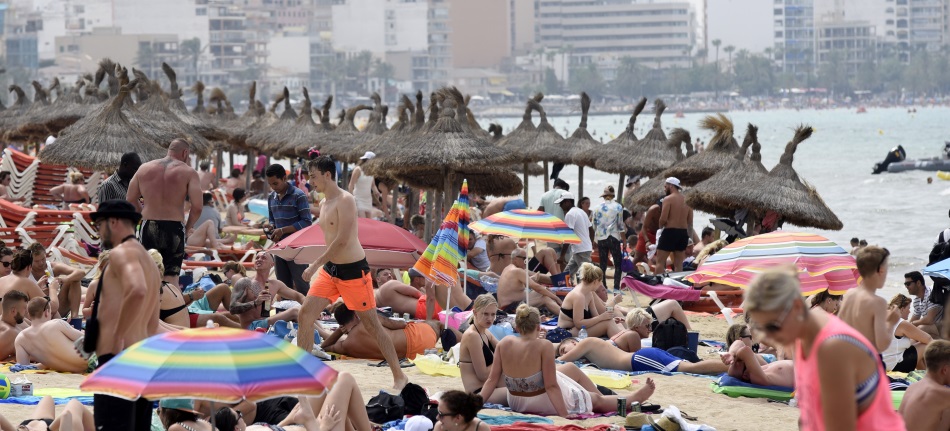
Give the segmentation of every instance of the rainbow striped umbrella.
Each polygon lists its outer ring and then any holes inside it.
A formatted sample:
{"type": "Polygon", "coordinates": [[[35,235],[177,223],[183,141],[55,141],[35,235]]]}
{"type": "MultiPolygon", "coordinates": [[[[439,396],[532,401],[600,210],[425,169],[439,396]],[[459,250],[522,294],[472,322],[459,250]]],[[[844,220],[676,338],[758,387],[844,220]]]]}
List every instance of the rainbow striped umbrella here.
{"type": "Polygon", "coordinates": [[[826,290],[835,295],[840,295],[858,284],[859,277],[854,257],[834,242],[816,234],[785,232],[779,231],[738,240],[711,256],[692,274],[685,278],[695,284],[711,282],[742,288],[746,287],[760,273],[780,265],[793,265],[797,268],[803,295],[811,295],[826,290]]]}
{"type": "Polygon", "coordinates": [[[332,385],[336,378],[337,372],[306,352],[277,337],[258,332],[229,328],[198,328],[156,335],[137,343],[124,351],[86,378],[79,388],[85,391],[111,395],[131,400],[143,397],[152,400],[168,398],[187,398],[232,403],[247,400],[252,402],[285,395],[320,395],[332,385]]]}
{"type": "Polygon", "coordinates": [[[435,284],[446,286],[455,286],[459,282],[458,267],[460,262],[464,263],[468,249],[470,232],[468,226],[470,220],[468,200],[468,190],[467,181],[463,180],[460,196],[453,205],[437,232],[421,257],[416,263],[413,268],[418,271],[435,284]]]}
{"type": "Polygon", "coordinates": [[[483,235],[500,235],[514,238],[531,239],[564,244],[580,244],[580,238],[560,219],[550,214],[540,211],[521,209],[509,211],[500,212],[471,224],[470,228],[483,235]]]}

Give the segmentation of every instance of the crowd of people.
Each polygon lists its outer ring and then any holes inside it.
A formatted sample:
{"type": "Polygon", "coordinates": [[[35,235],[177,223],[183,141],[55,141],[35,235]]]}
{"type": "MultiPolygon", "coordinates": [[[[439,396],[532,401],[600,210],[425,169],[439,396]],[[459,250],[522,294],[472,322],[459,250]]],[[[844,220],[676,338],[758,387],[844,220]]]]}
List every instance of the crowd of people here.
{"type": "MultiPolygon", "coordinates": [[[[246,192],[240,168],[221,182],[204,162],[193,170],[187,142],[174,140],[165,158],[142,164],[132,152],[97,190],[98,206],[89,216],[103,246],[98,269],[84,288],[85,270],[48,259],[47,252],[38,242],[25,249],[0,248],[0,358],[61,372],[88,373],[148,336],[207,325],[267,331],[287,322],[297,323],[296,346],[319,357],[383,358],[393,377],[392,390],[401,391],[409,382],[404,363],[439,346],[449,352],[456,345],[463,390],[442,393],[436,419],[427,425],[438,430],[488,430],[475,416],[484,403],[502,404],[517,412],[573,417],[617,411],[619,398],[629,407],[648,402],[658,387],[651,378],[632,392],[617,393],[594,383],[577,364],[625,372],[726,374],[750,384],[794,388],[805,429],[946,429],[950,424],[950,347],[943,310],[920,271],[904,274],[906,291],[887,301],[877,294],[887,276],[889,252],[882,247],[854,245],[860,284],[841,297],[825,291],[803,299],[797,275],[783,267],[764,272],[746,289],[745,320],[730,327],[720,357],[701,360],[689,345],[657,345],[669,328],[693,329],[681,304],[673,300],[657,301],[644,308],[624,306],[620,288],[625,272],[663,274],[687,270],[728,244],[708,228],[693,232],[693,216],[677,178],[665,178],[666,196],[641,215],[624,210],[612,185],[604,189],[598,202],[575,197],[561,178],[541,197],[539,209],[558,217],[581,239],[580,244],[528,243],[525,249],[509,237],[476,235],[469,243],[468,269],[458,275],[473,281],[469,287],[436,285],[418,271],[371,267],[358,238],[358,217],[380,217],[391,212],[382,198],[392,191],[356,166],[343,188],[337,161],[318,154],[290,173],[280,164],[258,166],[258,190],[246,192]],[[189,255],[222,248],[251,235],[277,241],[317,222],[323,231],[327,248],[314,262],[302,263],[259,251],[249,267],[233,260],[220,267],[221,278],[205,286],[181,286],[179,277],[189,255]],[[909,372],[927,370],[921,382],[910,385],[898,412],[891,407],[889,371],[909,372]],[[244,203],[254,192],[267,200],[268,215],[259,225],[246,222],[244,203]],[[446,303],[471,316],[458,328],[437,317],[446,303]],[[561,297],[550,286],[570,285],[571,290],[561,297]],[[492,331],[508,323],[514,335],[492,331]]],[[[220,429],[338,430],[373,429],[355,378],[342,372],[326,397],[285,397],[257,403],[244,402],[212,408],[207,402],[178,399],[162,400],[156,413],[167,430],[211,430],[211,414],[220,429]]],[[[52,429],[145,430],[154,414],[150,400],[130,401],[97,393],[92,410],[71,402],[57,415],[50,399],[44,399],[24,426],[45,424],[52,429]]],[[[498,198],[488,202],[475,196],[473,218],[527,205],[517,198],[498,198]]],[[[90,202],[80,173],[55,192],[67,205],[90,202]]],[[[400,214],[405,229],[421,234],[418,215],[400,214]]],[[[7,192],[9,175],[0,174],[0,194],[7,192]]],[[[626,183],[626,196],[639,186],[635,179],[626,183]]],[[[16,429],[0,417],[0,431],[16,429]]]]}

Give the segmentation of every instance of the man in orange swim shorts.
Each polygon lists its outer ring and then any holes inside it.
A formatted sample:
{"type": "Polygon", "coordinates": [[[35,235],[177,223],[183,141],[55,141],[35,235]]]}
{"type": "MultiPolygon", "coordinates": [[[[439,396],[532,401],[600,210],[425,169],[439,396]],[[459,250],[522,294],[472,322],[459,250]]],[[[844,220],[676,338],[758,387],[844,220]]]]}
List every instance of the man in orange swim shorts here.
{"type": "Polygon", "coordinates": [[[353,310],[362,322],[367,334],[374,338],[383,357],[387,362],[394,376],[394,390],[401,390],[408,382],[408,378],[401,369],[392,339],[382,325],[375,309],[376,305],[370,268],[364,251],[358,239],[357,208],[353,195],[340,188],[336,181],[335,161],[328,156],[322,156],[309,162],[308,168],[310,185],[325,196],[318,222],[324,233],[326,248],[325,252],[303,272],[303,279],[311,281],[310,289],[299,313],[298,347],[308,352],[313,348],[314,322],[330,302],[342,298],[348,309],[353,310]]]}
{"type": "MultiPolygon", "coordinates": [[[[368,332],[361,320],[344,303],[334,310],[334,316],[340,325],[321,345],[326,351],[356,358],[369,359],[377,359],[382,356],[378,345],[372,342],[373,338],[368,332]]],[[[431,320],[419,322],[405,322],[400,319],[385,319],[381,320],[385,331],[393,341],[396,352],[402,358],[414,359],[418,355],[424,354],[424,351],[435,347],[442,328],[438,320],[431,320]]]]}

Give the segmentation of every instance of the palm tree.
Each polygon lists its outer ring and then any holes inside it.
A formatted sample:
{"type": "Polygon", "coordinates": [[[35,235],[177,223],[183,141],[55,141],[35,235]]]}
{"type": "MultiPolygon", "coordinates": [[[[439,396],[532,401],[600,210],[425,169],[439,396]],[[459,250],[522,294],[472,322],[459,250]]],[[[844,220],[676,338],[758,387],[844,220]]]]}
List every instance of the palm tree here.
{"type": "MultiPolygon", "coordinates": [[[[734,67],[732,61],[732,54],[735,50],[735,46],[731,45],[727,45],[723,50],[728,54],[729,58],[729,68],[732,69],[734,75],[734,67]]],[[[733,87],[735,86],[735,82],[733,80],[733,87]]],[[[727,71],[729,70],[728,68],[727,71]]]]}
{"type": "Polygon", "coordinates": [[[716,72],[714,78],[715,96],[718,101],[719,93],[718,79],[719,69],[719,48],[722,43],[720,39],[715,39],[711,42],[716,49],[716,59],[715,64],[716,72]]]}
{"type": "MultiPolygon", "coordinates": [[[[708,54],[708,50],[705,48],[701,48],[697,50],[695,57],[696,58],[700,59],[702,61],[702,65],[705,67],[708,54]]],[[[692,64],[695,65],[695,62],[692,64]]]]}
{"type": "MultiPolygon", "coordinates": [[[[553,65],[554,64],[554,60],[559,52],[559,50],[557,49],[546,51],[545,56],[549,64],[553,65]]],[[[553,67],[552,70],[553,72],[553,67]]]]}
{"type": "Polygon", "coordinates": [[[201,46],[201,41],[197,37],[195,38],[183,40],[180,44],[180,50],[181,54],[184,58],[188,58],[191,62],[192,70],[194,74],[194,81],[198,81],[198,62],[200,55],[203,50],[201,46]]]}
{"type": "Polygon", "coordinates": [[[345,62],[338,59],[335,54],[325,57],[321,63],[321,68],[324,75],[324,81],[331,85],[327,92],[337,100],[337,84],[341,79],[345,79],[347,75],[347,70],[345,62]]]}

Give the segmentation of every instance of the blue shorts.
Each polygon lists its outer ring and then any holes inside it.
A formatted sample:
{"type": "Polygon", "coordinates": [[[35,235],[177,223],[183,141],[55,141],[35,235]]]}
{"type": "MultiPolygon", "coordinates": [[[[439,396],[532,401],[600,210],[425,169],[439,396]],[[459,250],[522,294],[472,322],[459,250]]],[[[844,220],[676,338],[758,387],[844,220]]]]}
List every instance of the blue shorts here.
{"type": "Polygon", "coordinates": [[[517,199],[506,202],[502,209],[505,211],[509,211],[519,209],[527,209],[527,206],[523,199],[517,199]]]}
{"type": "Polygon", "coordinates": [[[247,329],[253,331],[259,328],[262,328],[267,329],[269,326],[267,322],[267,319],[261,319],[253,321],[249,324],[247,329]]]}
{"type": "Polygon", "coordinates": [[[659,348],[643,348],[633,354],[631,361],[631,368],[633,372],[649,371],[672,372],[676,372],[681,359],[659,348]]]}

